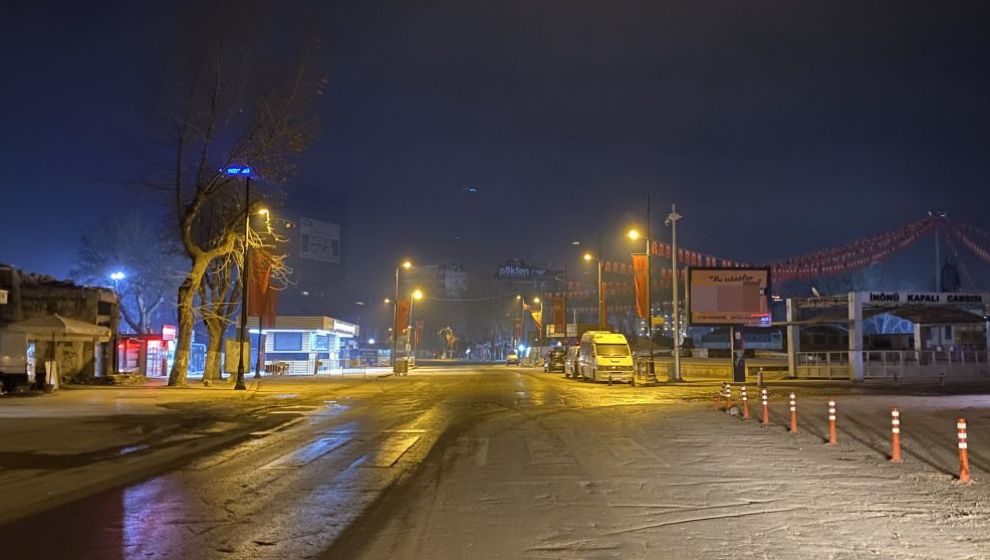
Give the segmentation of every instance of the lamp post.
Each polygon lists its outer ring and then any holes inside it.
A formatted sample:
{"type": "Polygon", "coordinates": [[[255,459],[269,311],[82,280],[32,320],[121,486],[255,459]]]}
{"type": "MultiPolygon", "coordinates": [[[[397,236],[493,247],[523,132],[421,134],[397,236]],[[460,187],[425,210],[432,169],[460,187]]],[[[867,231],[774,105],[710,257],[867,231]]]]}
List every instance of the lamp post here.
{"type": "Polygon", "coordinates": [[[248,166],[229,166],[224,170],[227,175],[245,177],[245,208],[243,262],[241,273],[242,292],[240,320],[239,345],[239,360],[234,390],[246,390],[244,375],[247,368],[244,346],[247,336],[248,300],[248,279],[250,263],[249,237],[250,227],[250,190],[252,169],[248,166]]]}
{"type": "Polygon", "coordinates": [[[422,291],[417,288],[411,295],[410,302],[409,319],[409,324],[407,328],[407,344],[411,352],[411,356],[415,359],[416,341],[413,318],[413,312],[414,302],[423,299],[424,295],[422,291]]]}
{"type": "MultiPolygon", "coordinates": [[[[262,377],[260,371],[260,362],[262,347],[263,315],[266,308],[267,310],[267,300],[260,307],[258,315],[258,331],[257,336],[256,363],[254,377],[255,379],[259,379],[262,377]]],[[[261,208],[257,211],[257,215],[263,216],[267,219],[271,213],[267,208],[261,208]]],[[[264,295],[266,300],[268,296],[267,288],[264,295]]]]}
{"type": "Polygon", "coordinates": [[[601,243],[599,234],[599,251],[596,257],[589,252],[584,254],[583,259],[587,262],[596,261],[597,269],[597,284],[598,330],[607,330],[607,317],[605,309],[605,294],[603,288],[603,262],[601,256],[601,243]]]}
{"type": "Polygon", "coordinates": [[[112,370],[114,374],[119,374],[119,334],[120,326],[119,324],[122,304],[119,292],[119,282],[126,278],[126,274],[119,270],[111,273],[109,276],[113,282],[114,288],[114,293],[117,300],[118,308],[118,316],[113,335],[113,363],[112,370]]]}
{"type": "MultiPolygon", "coordinates": [[[[650,199],[647,195],[646,208],[646,213],[645,236],[643,236],[645,243],[645,254],[646,276],[645,288],[646,292],[646,308],[647,335],[650,346],[650,354],[649,371],[654,372],[654,352],[652,338],[653,330],[652,309],[652,294],[651,285],[652,281],[651,264],[650,217],[651,219],[650,204],[650,199]]],[[[633,229],[628,232],[628,237],[633,240],[638,240],[641,236],[637,229],[633,229]]]]}
{"type": "Polygon", "coordinates": [[[518,351],[521,344],[526,333],[524,327],[526,323],[526,302],[523,301],[522,294],[516,294],[516,299],[519,303],[519,337],[516,336],[516,326],[512,324],[512,347],[514,351],[518,351]]]}
{"type": "MultiPolygon", "coordinates": [[[[672,272],[673,276],[672,285],[673,307],[674,337],[673,348],[674,346],[674,366],[671,376],[670,381],[681,381],[680,338],[679,278],[678,270],[677,237],[677,222],[683,217],[676,212],[676,204],[671,204],[671,212],[666,216],[665,224],[671,225],[671,246],[672,272]]],[[[730,345],[734,342],[730,340],[730,345]]]]}
{"type": "Polygon", "coordinates": [[[532,301],[533,305],[539,304],[540,324],[537,325],[538,329],[536,338],[537,346],[542,346],[544,336],[543,329],[544,331],[545,318],[542,313],[542,301],[539,296],[535,296],[532,301]]]}
{"type": "Polygon", "coordinates": [[[399,301],[400,279],[400,270],[411,270],[412,264],[408,259],[395,268],[395,288],[393,304],[393,314],[392,347],[391,364],[393,373],[396,373],[397,363],[396,357],[397,355],[397,343],[399,331],[398,320],[398,314],[397,316],[399,301]]]}

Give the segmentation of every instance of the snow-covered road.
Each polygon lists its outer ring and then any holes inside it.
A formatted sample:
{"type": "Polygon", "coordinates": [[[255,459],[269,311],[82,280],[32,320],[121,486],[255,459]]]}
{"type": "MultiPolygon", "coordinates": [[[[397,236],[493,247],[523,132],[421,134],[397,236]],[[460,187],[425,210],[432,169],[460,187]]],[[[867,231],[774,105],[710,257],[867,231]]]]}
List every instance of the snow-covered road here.
{"type": "Polygon", "coordinates": [[[990,472],[990,398],[970,388],[965,396],[911,387],[909,395],[874,387],[799,383],[772,385],[772,425],[760,427],[756,398],[749,423],[713,408],[717,383],[645,388],[586,384],[533,370],[501,366],[418,370],[409,376],[329,389],[325,397],[292,413],[301,415],[292,425],[203,456],[170,473],[104,493],[0,528],[5,550],[37,558],[360,558],[364,559],[765,558],[990,558],[990,472]],[[956,416],[969,419],[975,486],[954,486],[956,416]],[[905,464],[887,463],[890,406],[902,409],[905,464]],[[824,447],[826,394],[836,394],[839,412],[839,448],[824,447]],[[786,434],[786,393],[798,391],[800,434],[786,434]],[[60,539],[45,539],[51,527],[59,527],[60,539]]]}

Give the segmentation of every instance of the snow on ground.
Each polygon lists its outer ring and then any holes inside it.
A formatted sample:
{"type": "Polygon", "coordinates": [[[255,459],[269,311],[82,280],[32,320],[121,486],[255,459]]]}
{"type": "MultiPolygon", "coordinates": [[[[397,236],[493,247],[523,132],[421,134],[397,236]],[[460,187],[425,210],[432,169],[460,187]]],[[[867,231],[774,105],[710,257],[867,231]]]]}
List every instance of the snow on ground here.
{"type": "Polygon", "coordinates": [[[522,377],[515,407],[494,406],[432,454],[416,481],[363,519],[365,536],[345,539],[327,557],[391,558],[515,558],[538,559],[597,558],[755,558],[789,559],[930,558],[973,559],[990,557],[990,474],[987,469],[990,446],[990,398],[982,395],[905,397],[886,395],[847,395],[839,398],[839,448],[824,447],[826,399],[819,395],[799,399],[800,434],[786,434],[786,389],[773,389],[772,426],[765,428],[699,404],[660,407],[640,404],[617,407],[610,399],[578,404],[588,385],[552,386],[528,381],[522,377]],[[961,409],[970,417],[975,477],[988,482],[963,488],[952,483],[955,466],[955,418],[961,409]],[[897,466],[886,461],[889,438],[889,408],[893,404],[902,407],[905,463],[897,466]],[[545,406],[559,398],[571,398],[570,406],[545,406]]]}

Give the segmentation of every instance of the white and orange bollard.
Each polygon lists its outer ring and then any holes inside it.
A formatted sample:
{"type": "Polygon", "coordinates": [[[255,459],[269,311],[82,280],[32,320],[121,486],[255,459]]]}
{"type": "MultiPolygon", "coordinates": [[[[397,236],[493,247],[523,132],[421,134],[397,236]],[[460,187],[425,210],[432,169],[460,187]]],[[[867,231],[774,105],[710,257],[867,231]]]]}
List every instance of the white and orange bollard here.
{"type": "Polygon", "coordinates": [[[796,396],[793,392],[789,394],[790,425],[789,430],[790,433],[797,433],[798,431],[797,425],[796,402],[796,396]]]}
{"type": "Polygon", "coordinates": [[[742,415],[742,420],[746,420],[750,419],[747,388],[744,384],[741,388],[742,415]]]}
{"type": "Polygon", "coordinates": [[[971,483],[968,455],[967,426],[965,418],[959,418],[957,421],[958,443],[960,467],[957,483],[967,485],[971,483]]]}
{"type": "Polygon", "coordinates": [[[836,408],[834,399],[830,399],[828,402],[828,445],[833,446],[837,446],[836,421],[836,408]]]}
{"type": "Polygon", "coordinates": [[[767,389],[761,389],[762,409],[762,416],[761,425],[769,425],[768,395],[767,389]]]}
{"type": "Polygon", "coordinates": [[[894,463],[902,463],[900,440],[900,417],[898,408],[893,408],[891,412],[891,429],[892,433],[890,461],[894,463]]]}

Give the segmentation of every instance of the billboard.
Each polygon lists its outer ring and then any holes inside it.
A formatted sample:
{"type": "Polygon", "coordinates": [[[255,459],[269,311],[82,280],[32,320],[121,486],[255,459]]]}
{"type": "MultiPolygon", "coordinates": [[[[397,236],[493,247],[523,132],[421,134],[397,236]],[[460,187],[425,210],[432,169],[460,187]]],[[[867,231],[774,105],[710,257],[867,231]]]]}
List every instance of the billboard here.
{"type": "Polygon", "coordinates": [[[768,299],[770,284],[770,270],[766,268],[717,268],[693,267],[688,270],[689,278],[688,320],[690,325],[720,325],[769,326],[771,321],[768,299]]]}
{"type": "Polygon", "coordinates": [[[340,225],[305,217],[301,217],[299,222],[300,228],[300,241],[299,254],[301,258],[336,264],[340,263],[340,225]]]}

